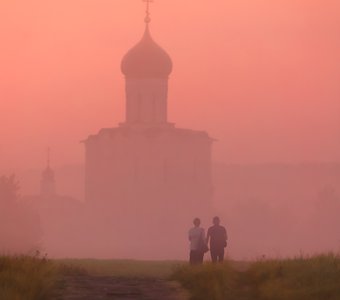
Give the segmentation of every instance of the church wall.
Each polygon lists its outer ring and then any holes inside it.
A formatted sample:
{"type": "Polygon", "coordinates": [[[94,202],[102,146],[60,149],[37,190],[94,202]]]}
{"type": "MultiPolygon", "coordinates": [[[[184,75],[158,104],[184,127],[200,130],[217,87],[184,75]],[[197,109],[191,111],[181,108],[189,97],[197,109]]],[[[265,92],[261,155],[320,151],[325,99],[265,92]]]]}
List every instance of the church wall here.
{"type": "Polygon", "coordinates": [[[213,189],[210,170],[211,160],[211,139],[194,131],[186,131],[177,129],[163,130],[153,130],[138,132],[121,128],[97,135],[86,142],[86,159],[87,201],[91,211],[100,214],[102,219],[112,219],[116,222],[114,226],[125,226],[126,218],[142,220],[145,228],[158,228],[159,224],[166,223],[170,226],[174,218],[180,228],[179,232],[191,224],[191,220],[196,216],[210,215],[213,189]]]}

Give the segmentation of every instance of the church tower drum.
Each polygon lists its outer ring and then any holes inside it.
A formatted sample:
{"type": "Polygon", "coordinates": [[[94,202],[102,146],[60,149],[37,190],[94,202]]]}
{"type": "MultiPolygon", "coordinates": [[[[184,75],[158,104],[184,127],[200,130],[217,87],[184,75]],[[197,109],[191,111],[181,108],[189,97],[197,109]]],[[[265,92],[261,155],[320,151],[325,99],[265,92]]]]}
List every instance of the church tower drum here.
{"type": "MultiPolygon", "coordinates": [[[[115,235],[121,242],[110,247],[106,246],[110,253],[129,255],[128,250],[133,248],[133,243],[128,237],[135,234],[137,227],[140,236],[146,239],[144,249],[138,240],[134,246],[138,248],[139,258],[155,258],[152,251],[154,247],[162,248],[160,259],[180,257],[186,254],[187,245],[183,235],[194,217],[210,216],[211,211],[213,188],[211,172],[212,164],[211,154],[213,141],[206,132],[178,128],[173,124],[168,122],[167,110],[168,100],[168,79],[173,67],[170,56],[152,40],[149,26],[150,20],[148,9],[147,11],[145,32],[140,42],[126,53],[122,61],[121,68],[126,80],[126,120],[115,128],[101,129],[98,134],[89,136],[85,143],[86,152],[85,161],[85,192],[86,202],[92,215],[99,215],[93,228],[102,234],[109,229],[108,235],[115,235]],[[178,250],[168,245],[178,243],[178,250]],[[129,249],[123,245],[130,245],[129,249]]],[[[135,257],[136,252],[132,252],[130,257],[135,257]]],[[[101,245],[100,240],[96,240],[96,244],[101,245]]]]}
{"type": "Polygon", "coordinates": [[[172,61],[168,54],[154,42],[151,36],[148,23],[147,22],[144,35],[141,41],[125,55],[122,61],[121,68],[126,80],[126,123],[129,125],[138,125],[143,124],[147,126],[164,126],[167,122],[167,105],[168,83],[168,77],[172,70],[172,61]]]}

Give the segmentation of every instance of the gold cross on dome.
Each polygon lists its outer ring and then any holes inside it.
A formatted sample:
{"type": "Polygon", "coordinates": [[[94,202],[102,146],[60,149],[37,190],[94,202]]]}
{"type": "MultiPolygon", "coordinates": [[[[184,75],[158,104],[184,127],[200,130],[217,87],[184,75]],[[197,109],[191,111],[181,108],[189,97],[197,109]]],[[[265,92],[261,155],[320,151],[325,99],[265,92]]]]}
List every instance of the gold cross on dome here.
{"type": "Polygon", "coordinates": [[[146,2],[146,14],[145,21],[146,23],[150,23],[151,19],[150,18],[150,3],[152,3],[155,1],[151,0],[143,0],[143,2],[146,2]]]}

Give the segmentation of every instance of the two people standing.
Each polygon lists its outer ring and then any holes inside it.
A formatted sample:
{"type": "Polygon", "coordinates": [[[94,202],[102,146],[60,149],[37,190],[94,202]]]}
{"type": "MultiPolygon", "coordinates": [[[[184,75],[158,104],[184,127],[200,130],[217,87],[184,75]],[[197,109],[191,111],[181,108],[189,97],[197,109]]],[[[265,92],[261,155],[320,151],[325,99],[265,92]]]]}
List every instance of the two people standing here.
{"type": "Polygon", "coordinates": [[[221,226],[219,217],[213,217],[213,225],[208,230],[206,238],[204,229],[200,227],[201,222],[199,218],[195,218],[193,222],[195,226],[189,230],[190,252],[190,264],[202,264],[204,255],[209,249],[207,246],[209,243],[210,247],[211,258],[213,263],[219,262],[223,262],[224,258],[224,252],[227,245],[227,232],[225,227],[221,226]]]}

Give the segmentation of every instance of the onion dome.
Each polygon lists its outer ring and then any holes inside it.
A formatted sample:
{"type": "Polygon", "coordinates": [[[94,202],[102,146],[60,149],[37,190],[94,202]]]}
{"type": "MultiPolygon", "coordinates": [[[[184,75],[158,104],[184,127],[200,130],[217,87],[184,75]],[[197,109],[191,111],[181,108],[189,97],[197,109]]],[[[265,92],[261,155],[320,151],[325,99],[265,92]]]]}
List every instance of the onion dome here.
{"type": "Polygon", "coordinates": [[[172,70],[172,61],[170,57],[165,50],[164,50],[156,43],[154,41],[151,36],[148,24],[146,24],[146,28],[143,37],[139,43],[127,52],[122,61],[121,66],[122,73],[128,78],[167,78],[170,74],[172,70]]]}

